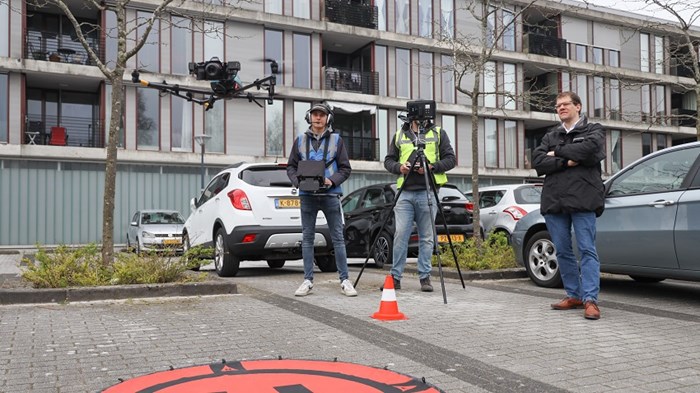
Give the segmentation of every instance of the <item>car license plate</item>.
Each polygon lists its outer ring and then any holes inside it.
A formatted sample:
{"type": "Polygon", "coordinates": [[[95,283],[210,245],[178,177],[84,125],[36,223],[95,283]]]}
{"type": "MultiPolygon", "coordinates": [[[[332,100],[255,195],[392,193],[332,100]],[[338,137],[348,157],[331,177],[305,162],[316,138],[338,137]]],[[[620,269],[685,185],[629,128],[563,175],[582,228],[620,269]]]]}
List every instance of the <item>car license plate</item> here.
{"type": "Polygon", "coordinates": [[[163,244],[168,245],[179,245],[181,244],[181,240],[179,239],[164,239],[163,242],[163,244]]]}
{"type": "Polygon", "coordinates": [[[280,199],[275,199],[275,205],[277,209],[298,208],[300,208],[300,202],[299,198],[278,198],[280,199]]]}
{"type": "MultiPolygon", "coordinates": [[[[464,235],[462,234],[453,234],[455,235],[450,235],[451,241],[454,242],[464,242],[464,235]]],[[[447,243],[448,241],[447,235],[438,235],[438,242],[441,243],[447,243]]]]}

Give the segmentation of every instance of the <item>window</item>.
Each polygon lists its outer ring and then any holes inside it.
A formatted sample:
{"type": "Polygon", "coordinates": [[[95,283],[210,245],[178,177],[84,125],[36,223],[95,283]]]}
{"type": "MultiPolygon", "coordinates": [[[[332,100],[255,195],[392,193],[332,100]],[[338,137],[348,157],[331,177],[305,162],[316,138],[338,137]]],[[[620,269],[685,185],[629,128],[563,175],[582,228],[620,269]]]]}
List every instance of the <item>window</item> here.
{"type": "Polygon", "coordinates": [[[113,68],[116,64],[117,52],[117,37],[118,35],[116,13],[111,10],[107,10],[105,18],[105,64],[109,67],[113,68]]]}
{"type": "Polygon", "coordinates": [[[616,179],[609,190],[609,194],[620,195],[627,195],[646,192],[655,192],[676,190],[680,188],[682,181],[686,178],[691,167],[700,152],[700,148],[688,148],[657,156],[649,159],[631,169],[616,179]]]}
{"type": "MultiPolygon", "coordinates": [[[[8,81],[9,79],[7,74],[0,74],[0,142],[8,142],[8,121],[9,123],[8,108],[9,100],[8,81]]],[[[0,8],[2,8],[1,4],[0,8]]]]}
{"type": "Polygon", "coordinates": [[[158,141],[159,131],[160,105],[159,91],[154,89],[142,88],[136,88],[136,109],[137,143],[137,149],[151,149],[159,147],[159,139],[158,141]]]}
{"type": "Polygon", "coordinates": [[[655,72],[658,74],[664,74],[664,41],[663,37],[655,36],[655,46],[654,44],[655,52],[655,57],[654,61],[655,67],[655,72]]]}
{"type": "Polygon", "coordinates": [[[610,87],[610,102],[609,106],[610,114],[610,119],[615,120],[621,120],[620,89],[619,85],[620,81],[616,79],[612,79],[609,81],[610,87]]]}
{"type": "Polygon", "coordinates": [[[419,52],[419,99],[433,100],[433,82],[434,78],[433,71],[433,57],[432,53],[424,52],[419,52]]]}
{"type": "Polygon", "coordinates": [[[283,2],[279,0],[265,0],[265,5],[264,3],[265,11],[265,12],[269,13],[278,14],[280,15],[283,14],[283,2]]]}
{"type": "Polygon", "coordinates": [[[192,151],[193,125],[193,103],[171,95],[171,142],[172,150],[181,151],[192,151]]]}
{"type": "Polygon", "coordinates": [[[284,156],[283,150],[284,108],[284,100],[274,100],[272,105],[265,105],[265,128],[266,132],[265,137],[265,156],[284,156]]]}
{"type": "Polygon", "coordinates": [[[608,64],[612,67],[619,67],[620,65],[620,52],[617,50],[609,50],[608,55],[608,64]]]}
{"type": "MultiPolygon", "coordinates": [[[[111,123],[112,107],[112,92],[113,90],[112,85],[105,85],[105,124],[104,128],[105,134],[105,140],[109,140],[109,128],[111,123]]],[[[122,116],[119,121],[118,140],[118,147],[125,148],[124,118],[123,110],[122,112],[122,116]]],[[[122,102],[126,101],[125,100],[125,94],[122,94],[122,102]]]]}
{"type": "Polygon", "coordinates": [[[652,151],[652,145],[651,147],[652,139],[652,134],[648,133],[644,133],[640,136],[642,136],[642,155],[644,156],[650,154],[652,151]]]}
{"type": "Polygon", "coordinates": [[[513,51],[515,50],[515,16],[513,12],[509,10],[503,10],[503,48],[504,50],[513,51]]]}
{"type": "Polygon", "coordinates": [[[483,88],[483,99],[485,107],[495,108],[497,106],[496,93],[496,64],[493,62],[487,62],[484,67],[484,72],[483,79],[484,77],[483,88]]]}
{"type": "Polygon", "coordinates": [[[419,30],[419,36],[424,37],[432,37],[432,0],[418,0],[418,8],[419,30]]]}
{"type": "MultiPolygon", "coordinates": [[[[150,33],[141,49],[137,54],[137,63],[139,69],[154,72],[160,72],[160,31],[160,19],[155,19],[150,33]]],[[[145,35],[148,26],[146,22],[152,17],[152,13],[138,11],[137,14],[137,22],[139,25],[137,32],[139,39],[145,35]]]]}
{"type": "Polygon", "coordinates": [[[486,17],[486,47],[493,47],[495,43],[496,29],[496,8],[492,6],[488,6],[488,13],[486,17]]]}
{"type": "Polygon", "coordinates": [[[224,24],[220,22],[204,21],[204,60],[207,61],[213,57],[217,57],[222,61],[226,61],[224,50],[224,24]]]}
{"type": "Polygon", "coordinates": [[[170,51],[171,67],[172,74],[189,75],[188,63],[193,61],[192,46],[192,21],[189,19],[175,16],[171,16],[171,47],[170,51]]]}
{"type": "Polygon", "coordinates": [[[440,22],[441,34],[442,38],[452,38],[454,35],[454,0],[441,0],[441,17],[440,22]]]}
{"type": "Polygon", "coordinates": [[[441,127],[445,132],[447,134],[452,146],[455,150],[457,149],[456,138],[457,128],[456,121],[456,117],[452,115],[443,115],[442,118],[441,127]]]}
{"type": "Polygon", "coordinates": [[[448,55],[441,55],[442,65],[441,77],[442,87],[442,102],[449,103],[455,103],[455,88],[454,83],[453,62],[453,58],[448,55]]]}
{"type": "Polygon", "coordinates": [[[505,109],[516,109],[516,68],[515,64],[504,63],[504,78],[503,87],[504,99],[503,101],[505,109]]]}
{"type": "Polygon", "coordinates": [[[602,77],[593,77],[594,85],[594,109],[593,116],[601,119],[604,115],[604,86],[602,77]]]}
{"type": "Polygon", "coordinates": [[[570,74],[567,72],[561,72],[561,91],[572,91],[570,74]]]}
{"type": "Polygon", "coordinates": [[[575,60],[583,62],[587,62],[587,49],[586,45],[576,44],[575,48],[577,48],[575,52],[576,56],[575,60]]]}
{"type": "Polygon", "coordinates": [[[388,126],[388,111],[385,109],[378,108],[376,114],[376,130],[378,139],[379,147],[379,159],[383,160],[387,153],[388,142],[391,137],[388,126]]]}
{"type": "Polygon", "coordinates": [[[594,47],[593,50],[593,63],[595,64],[602,65],[603,63],[603,49],[601,48],[594,47]]]}
{"type": "Polygon", "coordinates": [[[398,98],[410,98],[410,86],[411,82],[410,75],[410,50],[406,49],[396,48],[396,93],[398,98]]]}
{"type": "Polygon", "coordinates": [[[0,38],[0,57],[8,57],[9,55],[10,24],[9,21],[9,6],[8,2],[0,2],[0,29],[3,33],[0,36],[5,38],[0,38]]]}
{"type": "Polygon", "coordinates": [[[665,91],[665,87],[662,85],[655,86],[656,98],[656,106],[655,110],[656,114],[656,124],[666,124],[666,110],[665,91]]]}
{"type": "Polygon", "coordinates": [[[505,168],[517,168],[517,122],[509,120],[505,120],[505,125],[505,168]]]}
{"type": "Polygon", "coordinates": [[[309,126],[305,119],[306,113],[311,107],[311,103],[307,102],[295,101],[294,104],[294,124],[295,136],[299,136],[303,134],[307,130],[309,126]]]}
{"type": "Polygon", "coordinates": [[[310,44],[311,38],[309,35],[299,34],[293,34],[293,51],[294,49],[293,57],[294,71],[293,75],[294,79],[293,87],[307,88],[311,88],[311,51],[310,44]]]}
{"type": "Polygon", "coordinates": [[[379,89],[378,94],[381,96],[388,96],[387,89],[387,46],[375,45],[375,71],[378,75],[378,81],[379,89]]]}
{"type": "Polygon", "coordinates": [[[410,34],[410,11],[409,0],[395,0],[395,17],[396,33],[405,34],[410,34]]]}
{"type": "Polygon", "coordinates": [[[272,30],[265,29],[265,49],[264,51],[266,59],[272,59],[276,60],[280,69],[277,78],[277,83],[281,85],[284,83],[284,73],[283,52],[283,35],[282,31],[272,30]]]}
{"type": "Polygon", "coordinates": [[[576,91],[581,99],[582,104],[582,108],[581,113],[587,113],[589,109],[588,106],[588,96],[587,75],[576,75],[576,91]]]}
{"type": "Polygon", "coordinates": [[[493,119],[484,119],[485,127],[485,166],[494,168],[498,166],[498,155],[497,120],[493,119]]]}
{"type": "Polygon", "coordinates": [[[622,143],[621,132],[618,130],[610,130],[611,140],[611,146],[612,174],[617,173],[622,167],[622,143]]]}
{"type": "Polygon", "coordinates": [[[665,134],[658,134],[656,135],[657,139],[657,151],[665,149],[667,146],[667,139],[665,134]]]}
{"type": "Polygon", "coordinates": [[[375,0],[374,4],[377,8],[378,14],[378,27],[377,27],[379,31],[387,31],[387,0],[375,0]]]}
{"type": "Polygon", "coordinates": [[[649,34],[641,33],[640,36],[640,70],[642,71],[649,72],[649,62],[650,58],[649,47],[649,34]]]}
{"type": "Polygon", "coordinates": [[[641,117],[643,122],[647,122],[650,121],[651,108],[650,95],[650,85],[641,85],[641,117]]]}
{"type": "Polygon", "coordinates": [[[293,0],[293,16],[299,18],[310,19],[310,0],[293,0]]]}
{"type": "Polygon", "coordinates": [[[204,112],[204,133],[211,136],[206,146],[206,151],[214,153],[225,153],[225,101],[221,101],[208,110],[204,112]]]}

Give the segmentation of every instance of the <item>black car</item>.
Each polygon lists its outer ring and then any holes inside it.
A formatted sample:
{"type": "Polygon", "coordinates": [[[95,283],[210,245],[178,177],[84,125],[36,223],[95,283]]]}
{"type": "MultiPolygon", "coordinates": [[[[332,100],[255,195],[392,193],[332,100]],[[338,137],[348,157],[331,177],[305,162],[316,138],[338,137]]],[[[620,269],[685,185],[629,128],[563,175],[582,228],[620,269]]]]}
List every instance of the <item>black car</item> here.
{"type": "MultiPolygon", "coordinates": [[[[393,239],[395,227],[392,207],[397,190],[395,183],[386,183],[367,186],[356,190],[343,198],[342,203],[345,221],[345,239],[348,258],[365,258],[370,254],[374,259],[376,266],[380,268],[387,264],[393,264],[393,239]],[[374,238],[378,235],[374,249],[370,251],[374,238]],[[387,216],[390,216],[385,226],[381,228],[387,216]]],[[[466,240],[473,232],[471,213],[467,209],[468,200],[462,192],[454,185],[446,184],[441,187],[438,194],[451,239],[453,243],[466,240]]],[[[442,216],[439,211],[436,217],[436,226],[439,243],[448,243],[442,216]]],[[[418,255],[418,236],[414,226],[414,230],[409,240],[409,255],[418,255]]]]}

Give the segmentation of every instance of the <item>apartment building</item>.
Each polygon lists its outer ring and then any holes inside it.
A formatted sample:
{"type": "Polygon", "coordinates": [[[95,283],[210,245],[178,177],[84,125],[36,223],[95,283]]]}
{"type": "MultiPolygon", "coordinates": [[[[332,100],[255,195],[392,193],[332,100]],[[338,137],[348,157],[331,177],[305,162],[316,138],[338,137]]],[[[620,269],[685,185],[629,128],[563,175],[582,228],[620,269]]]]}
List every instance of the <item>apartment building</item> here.
{"type": "MultiPolygon", "coordinates": [[[[325,100],[335,108],[335,126],[348,145],[354,171],[345,188],[347,192],[371,182],[394,180],[382,167],[388,141],[400,124],[399,116],[409,100],[426,99],[437,101],[437,123],[447,130],[457,153],[458,167],[449,173],[450,181],[469,191],[472,160],[472,101],[456,87],[452,68],[461,61],[455,57],[450,39],[495,48],[480,79],[478,153],[481,185],[534,180],[529,154],[546,130],[555,124],[554,99],[559,90],[575,90],[584,100],[583,110],[591,120],[604,124],[608,134],[604,171],[609,175],[648,152],[695,139],[696,97],[686,86],[693,85],[692,68],[677,55],[684,39],[662,23],[649,23],[644,16],[567,1],[543,1],[527,8],[519,1],[478,8],[477,15],[488,15],[485,35],[463,0],[264,0],[238,3],[234,0],[188,1],[156,22],[143,48],[128,63],[119,142],[114,241],[123,244],[130,214],[141,208],[172,208],[189,215],[189,200],[200,191],[200,162],[203,158],[206,180],[222,168],[239,161],[284,162],[296,134],[307,127],[303,117],[312,101],[325,100]],[[246,83],[269,74],[269,58],[281,64],[273,105],[237,100],[219,101],[208,112],[200,105],[131,83],[130,70],[139,68],[143,80],[205,88],[209,85],[188,75],[188,64],[213,58],[241,62],[240,78],[246,83]],[[203,147],[195,137],[202,134],[210,136],[203,147]]],[[[111,114],[111,87],[78,40],[72,22],[57,8],[34,6],[22,0],[11,0],[0,3],[0,148],[0,245],[77,244],[100,241],[106,136],[111,114]]],[[[79,22],[87,23],[81,31],[104,64],[113,65],[116,54],[115,12],[93,10],[78,0],[65,0],[79,22]]],[[[127,9],[127,19],[143,22],[159,2],[144,0],[127,9]]],[[[467,72],[459,87],[470,92],[475,78],[467,72]]],[[[130,39],[144,35],[144,27],[133,30],[130,39]]],[[[700,39],[700,30],[690,30],[693,37],[700,39]]]]}

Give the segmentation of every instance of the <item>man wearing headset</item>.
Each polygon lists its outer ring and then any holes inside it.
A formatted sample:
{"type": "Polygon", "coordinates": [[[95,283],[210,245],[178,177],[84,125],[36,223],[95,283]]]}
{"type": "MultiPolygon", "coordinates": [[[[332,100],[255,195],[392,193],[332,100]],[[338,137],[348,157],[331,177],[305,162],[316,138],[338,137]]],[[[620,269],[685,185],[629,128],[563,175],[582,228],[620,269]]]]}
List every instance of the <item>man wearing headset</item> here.
{"type": "Polygon", "coordinates": [[[296,138],[289,155],[287,170],[288,176],[294,186],[299,188],[299,162],[306,160],[322,161],[325,165],[323,187],[316,191],[300,191],[302,231],[302,252],[304,268],[304,281],[296,291],[294,296],[305,296],[313,289],[313,270],[315,226],[318,210],[323,211],[328,223],[335,254],[335,259],[341,284],[341,292],[347,296],[358,296],[349,279],[344,234],[343,214],[339,199],[342,194],[341,184],[350,176],[351,168],[346,148],[340,135],[334,132],[331,126],[333,114],[329,106],[323,103],[316,103],[306,112],[305,120],[311,125],[304,133],[296,138]]]}

